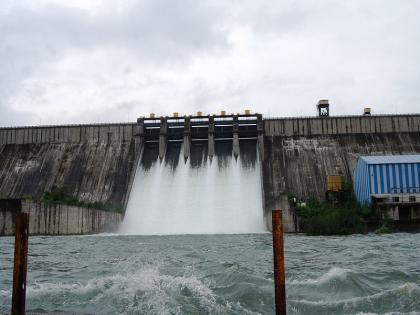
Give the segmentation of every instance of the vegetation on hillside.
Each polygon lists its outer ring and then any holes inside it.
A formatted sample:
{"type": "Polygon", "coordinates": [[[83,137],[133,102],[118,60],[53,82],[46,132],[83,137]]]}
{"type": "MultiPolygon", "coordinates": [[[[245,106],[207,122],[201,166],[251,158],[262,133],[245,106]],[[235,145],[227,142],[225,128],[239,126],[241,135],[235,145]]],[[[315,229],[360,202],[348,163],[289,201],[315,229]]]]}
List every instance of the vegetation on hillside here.
{"type": "Polygon", "coordinates": [[[392,233],[392,229],[391,222],[388,220],[384,220],[381,225],[380,225],[378,229],[375,230],[375,233],[378,234],[383,234],[392,233]]]}
{"type": "Polygon", "coordinates": [[[301,228],[303,232],[309,235],[346,235],[360,233],[367,233],[369,228],[379,224],[379,228],[375,231],[378,233],[388,233],[392,231],[390,222],[380,219],[370,207],[359,204],[354,198],[353,191],[351,184],[345,182],[344,187],[344,191],[339,194],[339,198],[334,202],[323,202],[315,200],[311,200],[305,204],[298,205],[296,209],[301,224],[301,228]]]}
{"type": "Polygon", "coordinates": [[[81,201],[76,198],[68,196],[65,192],[63,187],[59,187],[53,186],[50,191],[44,193],[41,199],[41,201],[48,203],[59,203],[63,204],[83,207],[101,210],[107,211],[118,212],[123,212],[123,207],[116,206],[110,203],[96,202],[91,203],[89,202],[85,202],[81,201]]]}
{"type": "Polygon", "coordinates": [[[297,207],[297,213],[300,219],[303,232],[304,232],[310,235],[345,235],[357,233],[366,233],[368,230],[367,222],[372,218],[373,214],[370,208],[361,206],[356,202],[348,202],[338,205],[334,205],[324,202],[320,202],[315,200],[311,200],[304,206],[297,207]]]}

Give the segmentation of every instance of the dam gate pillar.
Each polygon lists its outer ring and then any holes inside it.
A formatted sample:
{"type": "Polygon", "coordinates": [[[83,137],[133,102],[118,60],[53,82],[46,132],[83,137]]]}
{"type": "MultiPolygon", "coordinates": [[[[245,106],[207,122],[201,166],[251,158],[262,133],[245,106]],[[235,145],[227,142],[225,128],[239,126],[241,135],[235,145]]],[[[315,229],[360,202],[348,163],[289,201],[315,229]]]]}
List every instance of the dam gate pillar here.
{"type": "Polygon", "coordinates": [[[145,134],[144,118],[138,118],[137,121],[137,125],[136,127],[137,129],[135,133],[135,140],[136,150],[140,150],[138,149],[144,144],[145,134]]]}
{"type": "Polygon", "coordinates": [[[184,122],[184,137],[183,141],[184,153],[184,159],[187,160],[190,155],[191,137],[191,118],[189,117],[185,117],[184,122]]]}
{"type": "Polygon", "coordinates": [[[215,129],[215,125],[214,116],[210,116],[209,118],[208,133],[208,155],[211,159],[214,156],[215,152],[215,141],[214,137],[215,129]]]}
{"type": "Polygon", "coordinates": [[[260,156],[261,161],[264,161],[264,122],[262,118],[262,114],[257,114],[257,137],[258,149],[260,156]]]}
{"type": "Polygon", "coordinates": [[[235,115],[233,117],[233,124],[232,128],[233,132],[233,151],[235,158],[237,158],[239,154],[239,126],[238,117],[239,116],[235,115]]]}
{"type": "Polygon", "coordinates": [[[166,152],[167,142],[167,134],[168,130],[167,119],[166,117],[161,117],[160,125],[159,142],[159,158],[162,159],[164,158],[166,152]]]}

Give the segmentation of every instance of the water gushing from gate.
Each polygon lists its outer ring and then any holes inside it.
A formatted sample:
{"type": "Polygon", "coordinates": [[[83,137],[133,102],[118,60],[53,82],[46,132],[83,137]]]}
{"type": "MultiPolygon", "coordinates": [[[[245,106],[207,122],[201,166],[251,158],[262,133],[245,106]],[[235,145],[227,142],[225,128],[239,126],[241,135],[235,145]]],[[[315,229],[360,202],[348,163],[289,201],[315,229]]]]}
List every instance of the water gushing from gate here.
{"type": "Polygon", "coordinates": [[[121,227],[121,233],[146,235],[165,234],[203,234],[226,233],[256,233],[266,231],[263,218],[261,184],[259,161],[255,141],[241,141],[239,157],[235,158],[232,152],[232,144],[228,142],[216,143],[215,155],[211,160],[207,155],[207,146],[203,144],[192,144],[190,157],[186,162],[182,153],[182,144],[169,144],[164,160],[160,161],[158,157],[158,147],[150,144],[146,144],[134,181],[124,221],[121,227]]]}

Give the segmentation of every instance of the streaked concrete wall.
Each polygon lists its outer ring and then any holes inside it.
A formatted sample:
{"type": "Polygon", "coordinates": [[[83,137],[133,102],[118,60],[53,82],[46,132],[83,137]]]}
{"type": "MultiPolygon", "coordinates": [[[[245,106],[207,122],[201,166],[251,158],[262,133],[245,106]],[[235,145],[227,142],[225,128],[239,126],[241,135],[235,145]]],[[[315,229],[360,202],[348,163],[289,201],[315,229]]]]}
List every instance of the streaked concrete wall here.
{"type": "Polygon", "coordinates": [[[86,125],[40,126],[42,127],[20,127],[0,128],[0,145],[13,144],[29,144],[60,143],[82,143],[80,142],[95,143],[124,142],[130,142],[138,131],[135,123],[125,123],[123,124],[108,124],[86,125]]]}
{"type": "Polygon", "coordinates": [[[272,208],[267,210],[264,214],[268,230],[272,232],[272,210],[282,210],[282,215],[283,231],[286,233],[295,233],[300,232],[299,219],[296,213],[295,209],[292,208],[287,195],[284,194],[279,196],[275,201],[272,208]]]}
{"type": "Polygon", "coordinates": [[[332,117],[318,118],[320,117],[297,118],[280,118],[264,119],[265,131],[265,136],[300,136],[323,135],[352,134],[377,133],[390,133],[413,132],[420,132],[420,114],[414,114],[410,115],[393,115],[371,116],[352,116],[332,117]]]}
{"type": "Polygon", "coordinates": [[[266,215],[273,209],[278,208],[284,195],[295,196],[299,200],[308,200],[312,198],[323,200],[327,189],[327,175],[341,174],[348,183],[352,184],[357,157],[361,155],[385,155],[420,154],[420,132],[396,132],[392,133],[374,133],[300,136],[280,136],[266,137],[264,142],[265,158],[262,165],[263,171],[262,177],[266,215]]]}
{"type": "MultiPolygon", "coordinates": [[[[123,217],[122,213],[111,212],[59,204],[51,204],[22,200],[22,212],[29,213],[29,231],[31,235],[62,235],[85,234],[90,234],[104,232],[112,232],[117,228],[123,217]]],[[[0,208],[0,236],[14,235],[15,223],[16,209],[10,209],[6,206],[0,208]]]]}
{"type": "MultiPolygon", "coordinates": [[[[420,114],[412,114],[410,115],[353,116],[329,117],[322,118],[318,117],[296,118],[272,118],[264,119],[265,136],[300,136],[323,135],[348,134],[379,133],[408,132],[420,132],[420,114]]],[[[122,142],[131,141],[133,137],[138,132],[136,123],[122,123],[120,124],[109,124],[75,125],[28,127],[6,127],[0,128],[0,145],[11,144],[50,143],[111,142],[122,142]]]]}
{"type": "Polygon", "coordinates": [[[120,207],[125,207],[129,193],[129,188],[133,179],[141,146],[138,136],[139,132],[137,123],[123,123],[119,124],[102,124],[80,125],[0,128],[0,198],[41,197],[43,193],[50,190],[54,186],[63,187],[67,196],[86,202],[101,202],[120,207]]]}
{"type": "Polygon", "coordinates": [[[44,193],[51,190],[53,186],[62,187],[66,195],[87,203],[100,202],[119,207],[124,207],[128,197],[130,182],[135,171],[138,155],[138,149],[134,140],[129,142],[91,142],[69,143],[19,144],[11,144],[0,146],[0,198],[23,198],[30,197],[41,198],[44,193]]]}

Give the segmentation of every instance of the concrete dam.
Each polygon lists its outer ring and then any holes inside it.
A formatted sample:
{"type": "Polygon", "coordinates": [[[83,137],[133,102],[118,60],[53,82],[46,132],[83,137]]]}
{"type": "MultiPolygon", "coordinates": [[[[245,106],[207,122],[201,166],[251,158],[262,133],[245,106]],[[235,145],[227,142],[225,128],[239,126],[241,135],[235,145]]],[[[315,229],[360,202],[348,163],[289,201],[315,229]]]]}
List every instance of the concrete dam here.
{"type": "MultiPolygon", "coordinates": [[[[125,221],[148,225],[147,216],[152,223],[165,217],[167,230],[175,222],[191,221],[189,226],[200,227],[201,221],[215,227],[210,232],[235,232],[258,231],[269,226],[270,210],[278,208],[285,210],[285,231],[292,232],[297,230],[297,219],[289,204],[291,195],[301,201],[311,198],[323,199],[326,191],[326,175],[339,174],[351,183],[357,157],[361,155],[400,154],[420,153],[420,114],[406,115],[281,118],[264,119],[261,115],[233,115],[150,118],[141,118],[133,123],[0,128],[0,199],[15,198],[27,200],[38,200],[55,187],[59,187],[65,196],[80,203],[74,207],[84,208],[86,204],[94,206],[86,212],[78,211],[83,218],[72,219],[72,226],[94,221],[90,217],[99,215],[89,213],[98,205],[109,211],[100,211],[104,222],[110,222],[105,217],[120,210],[121,216],[111,218],[119,224],[124,214],[129,219],[136,207],[141,215],[125,221]],[[188,202],[184,208],[182,203],[191,192],[200,202],[188,202]],[[179,209],[171,222],[170,207],[179,209]],[[162,213],[151,213],[155,207],[166,208],[162,213]],[[247,216],[242,225],[236,223],[243,215],[247,216]],[[212,205],[216,212],[210,213],[207,205],[212,205]],[[204,187],[217,187],[213,191],[204,187]],[[143,213],[141,208],[150,209],[143,213]]],[[[34,228],[32,234],[60,234],[55,226],[61,219],[56,219],[52,225],[51,218],[60,218],[61,210],[49,207],[43,230],[34,228]]],[[[12,221],[2,208],[0,228],[12,225],[12,221]]],[[[94,229],[73,228],[69,230],[87,233],[102,230],[97,224],[94,229]]],[[[184,227],[172,233],[199,233],[199,229],[190,231],[184,227]]]]}

